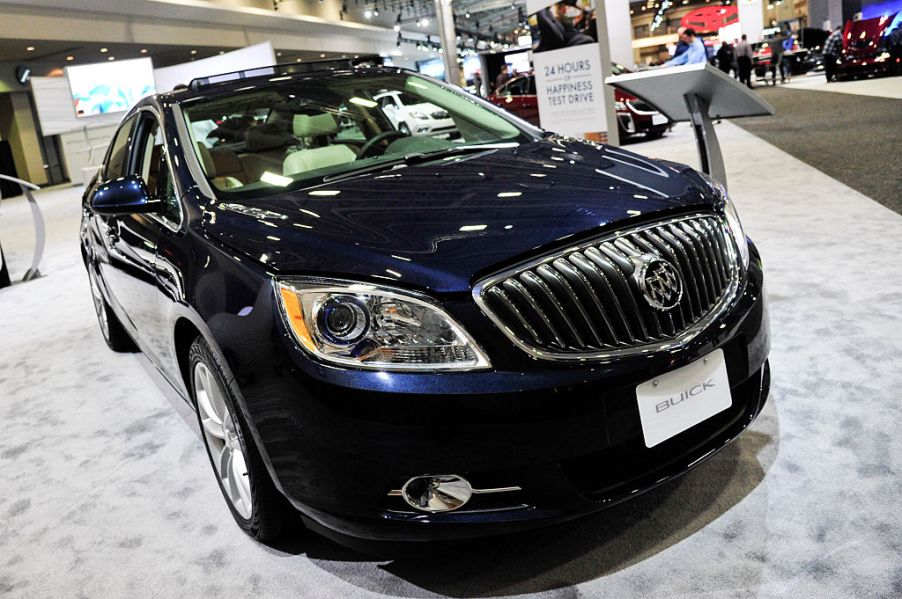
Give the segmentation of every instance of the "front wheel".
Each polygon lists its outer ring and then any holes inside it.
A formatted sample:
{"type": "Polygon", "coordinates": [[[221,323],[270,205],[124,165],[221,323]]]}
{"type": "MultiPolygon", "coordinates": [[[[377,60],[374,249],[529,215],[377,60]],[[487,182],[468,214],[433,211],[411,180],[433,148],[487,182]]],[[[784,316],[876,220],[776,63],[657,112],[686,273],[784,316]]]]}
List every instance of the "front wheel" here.
{"type": "Polygon", "coordinates": [[[203,440],[221,491],[238,526],[252,537],[263,542],[275,540],[284,532],[286,518],[286,502],[273,483],[252,438],[235,398],[236,394],[232,389],[222,368],[205,340],[198,336],[189,350],[191,387],[203,440]]]}

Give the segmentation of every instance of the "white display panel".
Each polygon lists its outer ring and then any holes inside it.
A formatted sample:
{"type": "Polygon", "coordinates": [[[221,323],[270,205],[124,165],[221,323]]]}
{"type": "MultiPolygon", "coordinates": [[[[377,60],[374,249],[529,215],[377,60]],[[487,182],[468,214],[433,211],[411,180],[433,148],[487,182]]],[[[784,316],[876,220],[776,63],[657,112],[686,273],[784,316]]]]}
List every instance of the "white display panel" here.
{"type": "Polygon", "coordinates": [[[101,115],[90,119],[80,119],[76,117],[68,82],[65,77],[32,77],[30,82],[36,109],[42,132],[46,136],[56,135],[77,130],[118,124],[124,114],[118,113],[101,115]]]}
{"type": "Polygon", "coordinates": [[[176,85],[182,84],[187,85],[193,79],[269,66],[276,64],[276,58],[271,42],[267,41],[230,52],[208,58],[157,69],[154,72],[157,90],[161,93],[172,91],[176,85]]]}
{"type": "Polygon", "coordinates": [[[78,118],[126,112],[142,98],[156,92],[151,58],[140,58],[127,60],[67,67],[66,72],[76,116],[78,118]]]}

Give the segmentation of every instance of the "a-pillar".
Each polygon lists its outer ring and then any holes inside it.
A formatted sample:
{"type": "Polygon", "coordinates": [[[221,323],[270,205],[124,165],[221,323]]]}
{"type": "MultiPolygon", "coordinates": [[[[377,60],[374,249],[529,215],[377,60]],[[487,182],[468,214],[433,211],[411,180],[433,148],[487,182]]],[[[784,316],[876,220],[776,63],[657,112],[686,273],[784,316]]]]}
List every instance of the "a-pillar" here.
{"type": "Polygon", "coordinates": [[[457,47],[456,30],[452,8],[450,0],[435,0],[436,19],[441,43],[446,82],[456,85],[460,85],[460,73],[457,58],[457,47]]]}

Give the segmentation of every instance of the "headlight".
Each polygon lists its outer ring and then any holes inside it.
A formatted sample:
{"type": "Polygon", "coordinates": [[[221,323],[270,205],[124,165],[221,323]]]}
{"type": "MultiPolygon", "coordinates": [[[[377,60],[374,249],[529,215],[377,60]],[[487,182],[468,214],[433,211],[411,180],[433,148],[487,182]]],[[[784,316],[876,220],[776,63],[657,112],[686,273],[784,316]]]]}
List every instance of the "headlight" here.
{"type": "Polygon", "coordinates": [[[616,101],[615,104],[615,110],[620,111],[625,111],[627,110],[627,106],[625,102],[621,101],[616,101]]]}
{"type": "Polygon", "coordinates": [[[409,114],[412,118],[420,120],[428,120],[428,115],[422,112],[416,111],[410,111],[409,114]]]}
{"type": "Polygon", "coordinates": [[[399,371],[430,370],[470,370],[490,367],[489,360],[471,337],[438,305],[428,298],[400,290],[368,284],[318,279],[278,280],[275,285],[282,313],[295,339],[306,351],[325,362],[358,368],[399,371]]]}
{"type": "Polygon", "coordinates": [[[734,203],[730,199],[723,185],[704,173],[698,173],[711,189],[722,199],[724,204],[723,208],[730,232],[734,240],[740,256],[743,269],[748,267],[750,258],[749,253],[748,241],[743,229],[736,209],[734,203]]]}

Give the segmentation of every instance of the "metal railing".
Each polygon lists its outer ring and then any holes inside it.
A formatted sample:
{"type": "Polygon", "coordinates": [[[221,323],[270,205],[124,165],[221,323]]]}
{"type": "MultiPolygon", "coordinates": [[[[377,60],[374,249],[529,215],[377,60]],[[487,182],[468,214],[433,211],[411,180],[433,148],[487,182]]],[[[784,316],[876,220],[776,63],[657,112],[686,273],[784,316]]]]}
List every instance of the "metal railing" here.
{"type": "Polygon", "coordinates": [[[39,265],[43,256],[46,237],[45,224],[43,216],[39,206],[32,193],[33,189],[35,191],[41,190],[39,186],[28,181],[5,175],[0,174],[0,179],[12,182],[19,185],[26,197],[30,207],[35,229],[35,248],[31,267],[26,272],[22,280],[27,281],[35,279],[41,276],[39,269],[39,265]]]}

